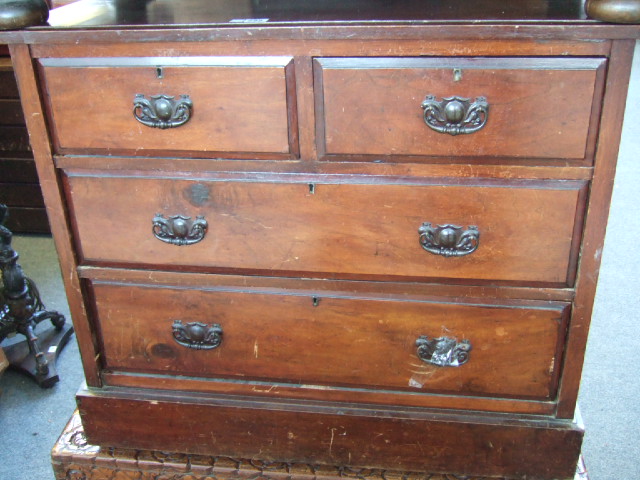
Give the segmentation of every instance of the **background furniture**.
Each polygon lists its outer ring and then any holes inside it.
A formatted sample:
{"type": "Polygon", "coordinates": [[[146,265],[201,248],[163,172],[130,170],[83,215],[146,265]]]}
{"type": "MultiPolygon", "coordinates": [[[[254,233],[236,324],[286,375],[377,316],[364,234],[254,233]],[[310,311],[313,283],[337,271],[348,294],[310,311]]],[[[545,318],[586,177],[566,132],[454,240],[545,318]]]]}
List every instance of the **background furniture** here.
{"type": "Polygon", "coordinates": [[[9,206],[12,212],[6,227],[17,233],[49,233],[49,227],[41,191],[25,125],[16,84],[11,63],[6,46],[0,44],[0,202],[9,206]]]}
{"type": "Polygon", "coordinates": [[[2,348],[0,346],[0,374],[5,371],[9,364],[9,363],[4,352],[2,348]]]}
{"type": "Polygon", "coordinates": [[[12,243],[13,233],[4,225],[9,215],[9,208],[0,203],[0,343],[8,337],[19,334],[25,338],[23,342],[6,346],[6,355],[10,365],[21,370],[33,378],[43,388],[52,387],[59,379],[54,365],[60,350],[64,347],[73,331],[72,327],[65,323],[65,317],[59,313],[45,308],[36,285],[34,281],[25,276],[19,263],[19,255],[13,248],[12,243]],[[49,320],[54,327],[48,330],[43,327],[37,328],[45,320],[49,320]]]}

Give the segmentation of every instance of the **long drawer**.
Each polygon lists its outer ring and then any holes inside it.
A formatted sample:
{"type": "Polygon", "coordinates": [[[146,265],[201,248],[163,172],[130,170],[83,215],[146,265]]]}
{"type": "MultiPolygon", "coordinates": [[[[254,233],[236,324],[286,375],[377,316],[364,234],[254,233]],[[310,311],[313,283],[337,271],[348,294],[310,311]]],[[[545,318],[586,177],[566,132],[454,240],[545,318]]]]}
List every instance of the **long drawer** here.
{"type": "Polygon", "coordinates": [[[295,122],[295,100],[291,57],[152,57],[148,58],[116,58],[88,59],[58,58],[41,60],[47,103],[54,122],[54,137],[59,151],[113,150],[150,156],[162,151],[193,152],[206,156],[208,151],[252,155],[248,152],[294,155],[297,150],[297,126],[295,122]]]}
{"type": "Polygon", "coordinates": [[[460,304],[387,298],[343,296],[326,292],[319,296],[289,291],[251,291],[234,288],[192,289],[175,286],[155,286],[94,282],[93,289],[106,369],[144,373],[230,378],[246,381],[274,381],[297,385],[332,385],[376,389],[386,389],[546,399],[555,394],[567,316],[567,304],[559,302],[539,302],[535,305],[460,304]]]}
{"type": "MultiPolygon", "coordinates": [[[[426,278],[570,284],[580,233],[581,204],[585,188],[584,182],[558,181],[526,181],[501,185],[494,182],[452,183],[391,184],[315,183],[244,181],[183,180],[178,178],[68,172],[67,186],[82,259],[85,263],[221,269],[230,269],[263,274],[355,277],[426,278]]],[[[323,181],[336,181],[322,176],[323,181]]]]}
{"type": "Polygon", "coordinates": [[[553,158],[582,159],[586,158],[593,107],[598,105],[598,75],[603,73],[606,62],[600,58],[559,58],[543,59],[487,58],[321,58],[315,60],[317,127],[320,150],[328,155],[417,156],[523,157],[548,159],[553,158]]]}

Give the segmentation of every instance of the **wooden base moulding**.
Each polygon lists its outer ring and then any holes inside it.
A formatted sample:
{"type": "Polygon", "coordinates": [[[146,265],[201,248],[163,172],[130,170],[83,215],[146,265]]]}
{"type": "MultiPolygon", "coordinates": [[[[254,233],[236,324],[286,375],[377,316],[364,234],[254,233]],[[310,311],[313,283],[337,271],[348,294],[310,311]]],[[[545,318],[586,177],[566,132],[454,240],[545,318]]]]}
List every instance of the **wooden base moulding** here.
{"type": "MultiPolygon", "coordinates": [[[[230,479],[286,480],[334,480],[343,479],[378,480],[489,480],[489,477],[466,476],[462,477],[454,474],[363,468],[353,468],[341,466],[300,464],[280,462],[267,462],[259,460],[214,456],[191,455],[150,450],[122,449],[92,445],[86,439],[79,414],[75,412],[52,450],[52,464],[56,480],[100,480],[104,479],[117,480],[225,480],[230,479]]],[[[588,480],[588,475],[581,457],[573,480],[588,480]]],[[[493,480],[507,480],[506,477],[490,477],[493,480]]]]}
{"type": "Polygon", "coordinates": [[[577,421],[517,416],[431,411],[421,409],[354,405],[330,402],[301,402],[243,397],[219,398],[215,395],[184,394],[178,399],[171,397],[171,392],[124,389],[109,387],[104,389],[81,389],[77,396],[79,410],[88,440],[91,444],[168,451],[178,451],[200,455],[218,454],[235,458],[259,459],[264,462],[340,465],[348,469],[390,469],[413,472],[453,472],[470,476],[550,480],[571,480],[580,454],[583,430],[577,421]]]}

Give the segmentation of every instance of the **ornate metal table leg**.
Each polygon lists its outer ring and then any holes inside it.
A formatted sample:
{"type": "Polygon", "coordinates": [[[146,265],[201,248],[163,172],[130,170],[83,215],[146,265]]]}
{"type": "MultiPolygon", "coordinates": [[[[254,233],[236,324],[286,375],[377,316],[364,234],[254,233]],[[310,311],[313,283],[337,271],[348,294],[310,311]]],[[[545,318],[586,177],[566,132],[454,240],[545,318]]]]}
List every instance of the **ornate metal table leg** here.
{"type": "Polygon", "coordinates": [[[55,359],[68,340],[73,330],[71,326],[65,324],[65,317],[58,312],[45,310],[35,283],[25,276],[18,262],[19,254],[12,249],[12,232],[3,225],[8,216],[8,208],[0,203],[0,267],[1,271],[0,298],[0,343],[8,336],[18,333],[26,337],[26,341],[6,347],[5,352],[11,366],[31,375],[42,388],[52,387],[59,379],[55,369],[55,359]],[[35,334],[36,326],[45,320],[50,320],[54,327],[39,336],[35,334]]]}

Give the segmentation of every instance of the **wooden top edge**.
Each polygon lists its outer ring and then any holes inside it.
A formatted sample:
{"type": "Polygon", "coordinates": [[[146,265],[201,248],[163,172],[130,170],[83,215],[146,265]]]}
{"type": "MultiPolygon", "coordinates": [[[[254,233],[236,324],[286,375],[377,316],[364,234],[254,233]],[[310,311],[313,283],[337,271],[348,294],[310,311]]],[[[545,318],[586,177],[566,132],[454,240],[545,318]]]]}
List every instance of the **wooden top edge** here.
{"type": "Polygon", "coordinates": [[[18,43],[35,44],[74,44],[85,42],[100,44],[127,42],[200,42],[278,40],[378,40],[390,39],[401,40],[453,39],[484,40],[529,40],[550,41],[554,40],[595,41],[640,38],[640,25],[599,23],[594,21],[524,23],[512,22],[429,22],[404,24],[396,23],[343,24],[292,25],[280,24],[267,27],[255,25],[232,26],[228,25],[199,25],[118,27],[64,28],[38,27],[14,31],[0,31],[0,43],[14,44],[18,43]]]}

